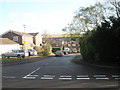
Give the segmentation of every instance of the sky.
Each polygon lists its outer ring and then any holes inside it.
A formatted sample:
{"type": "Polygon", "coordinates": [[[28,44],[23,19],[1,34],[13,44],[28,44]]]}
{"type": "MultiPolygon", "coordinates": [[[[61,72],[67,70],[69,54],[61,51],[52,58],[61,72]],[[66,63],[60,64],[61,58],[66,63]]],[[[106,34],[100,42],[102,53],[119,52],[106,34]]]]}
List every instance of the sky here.
{"type": "Polygon", "coordinates": [[[24,28],[23,25],[25,25],[25,32],[27,33],[31,33],[40,32],[41,34],[46,30],[48,34],[61,34],[63,33],[62,30],[66,26],[72,21],[73,17],[75,14],[74,12],[80,7],[86,7],[92,5],[93,5],[99,0],[0,0],[0,34],[2,34],[7,31],[10,30],[12,30],[24,32],[24,28]]]}

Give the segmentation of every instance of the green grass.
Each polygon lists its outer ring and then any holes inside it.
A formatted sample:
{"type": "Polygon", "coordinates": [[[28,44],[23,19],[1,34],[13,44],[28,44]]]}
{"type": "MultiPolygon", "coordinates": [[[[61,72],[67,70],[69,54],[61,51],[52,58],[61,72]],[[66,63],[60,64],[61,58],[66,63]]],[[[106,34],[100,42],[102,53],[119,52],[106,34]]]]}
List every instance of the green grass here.
{"type": "Polygon", "coordinates": [[[12,61],[21,60],[19,58],[0,58],[0,61],[12,61]]]}

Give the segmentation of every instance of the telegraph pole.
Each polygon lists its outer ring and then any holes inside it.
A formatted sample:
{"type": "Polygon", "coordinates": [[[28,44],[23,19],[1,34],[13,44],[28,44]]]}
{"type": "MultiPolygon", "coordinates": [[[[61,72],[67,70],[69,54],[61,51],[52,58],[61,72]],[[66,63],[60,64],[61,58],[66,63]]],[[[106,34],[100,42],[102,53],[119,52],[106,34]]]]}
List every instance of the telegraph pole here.
{"type": "Polygon", "coordinates": [[[23,24],[24,30],[24,42],[23,40],[24,46],[24,51],[26,49],[25,44],[26,43],[25,38],[25,32],[26,26],[27,25],[23,24]]]}

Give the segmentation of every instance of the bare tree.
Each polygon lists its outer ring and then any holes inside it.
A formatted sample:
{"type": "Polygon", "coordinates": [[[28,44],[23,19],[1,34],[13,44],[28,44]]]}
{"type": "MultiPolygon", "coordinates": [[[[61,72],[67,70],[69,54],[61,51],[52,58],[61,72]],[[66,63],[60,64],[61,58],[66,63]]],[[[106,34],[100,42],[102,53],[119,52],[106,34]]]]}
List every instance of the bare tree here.
{"type": "Polygon", "coordinates": [[[116,11],[117,17],[120,17],[120,1],[118,0],[109,0],[110,3],[115,7],[116,11]]]}
{"type": "Polygon", "coordinates": [[[44,43],[48,43],[49,41],[49,36],[50,36],[47,30],[44,30],[42,36],[43,37],[43,41],[44,43]]]}

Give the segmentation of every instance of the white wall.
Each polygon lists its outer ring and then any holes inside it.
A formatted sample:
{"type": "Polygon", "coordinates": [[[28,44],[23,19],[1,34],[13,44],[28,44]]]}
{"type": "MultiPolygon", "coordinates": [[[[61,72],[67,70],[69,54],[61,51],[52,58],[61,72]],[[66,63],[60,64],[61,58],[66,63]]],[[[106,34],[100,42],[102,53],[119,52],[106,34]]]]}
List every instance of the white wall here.
{"type": "Polygon", "coordinates": [[[20,49],[20,48],[19,44],[10,44],[6,45],[0,45],[0,57],[1,55],[1,54],[9,51],[13,49],[20,49]]]}
{"type": "Polygon", "coordinates": [[[40,33],[36,35],[38,36],[35,37],[36,46],[40,46],[41,43],[42,45],[42,35],[40,33]]]}

